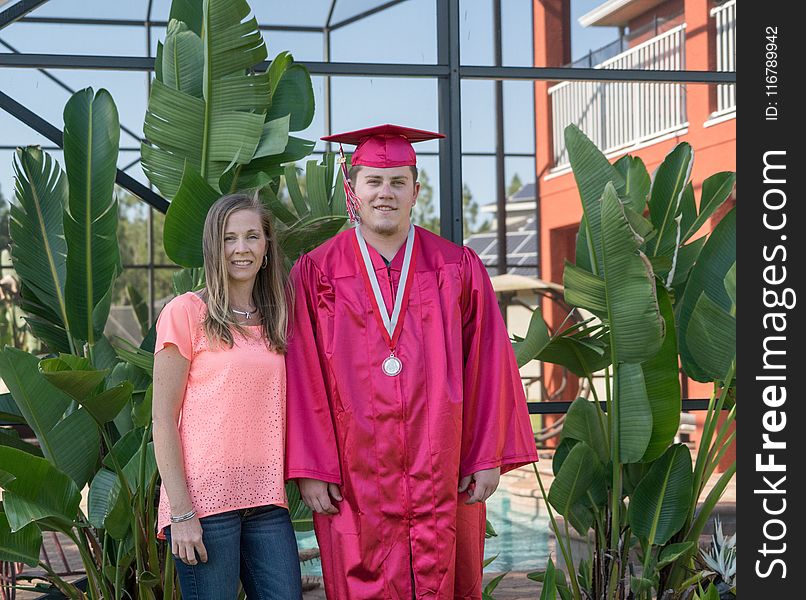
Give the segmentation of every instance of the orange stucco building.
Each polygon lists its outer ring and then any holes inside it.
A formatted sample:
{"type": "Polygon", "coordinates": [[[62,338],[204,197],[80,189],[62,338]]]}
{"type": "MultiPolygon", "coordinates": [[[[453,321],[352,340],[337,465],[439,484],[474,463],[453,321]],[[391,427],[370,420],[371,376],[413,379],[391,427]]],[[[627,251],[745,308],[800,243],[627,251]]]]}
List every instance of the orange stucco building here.
{"type": "MultiPolygon", "coordinates": [[[[574,258],[575,239],[582,212],[577,190],[564,153],[563,127],[573,121],[613,160],[627,153],[640,157],[651,174],[678,142],[688,142],[694,150],[694,166],[691,178],[698,201],[703,180],[715,172],[736,170],[735,90],[733,85],[576,82],[535,82],[536,166],[540,222],[539,262],[541,278],[562,283],[564,260],[574,258]]],[[[625,33],[618,53],[596,65],[602,68],[714,70],[735,70],[735,44],[736,0],[718,3],[708,0],[606,0],[579,20],[584,26],[617,26],[625,33]]],[[[535,66],[555,67],[570,64],[570,0],[534,0],[535,66]]],[[[683,378],[683,398],[709,398],[711,387],[683,378]]],[[[565,315],[558,306],[547,304],[543,309],[550,324],[559,324],[565,315]]],[[[544,376],[548,386],[559,380],[559,372],[547,364],[544,376]]],[[[577,385],[568,385],[562,399],[574,400],[577,385]]],[[[710,227],[725,211],[727,206],[713,217],[710,227]]],[[[704,415],[700,411],[696,420],[701,423],[704,415]]],[[[699,427],[692,440],[697,443],[699,427]]],[[[727,204],[735,203],[735,193],[727,204]]]]}

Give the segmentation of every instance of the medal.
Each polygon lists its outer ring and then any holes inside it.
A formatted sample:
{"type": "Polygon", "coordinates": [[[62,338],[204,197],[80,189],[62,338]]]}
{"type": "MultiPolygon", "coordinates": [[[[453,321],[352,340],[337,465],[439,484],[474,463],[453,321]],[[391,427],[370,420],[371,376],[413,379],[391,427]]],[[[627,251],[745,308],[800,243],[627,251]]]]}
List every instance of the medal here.
{"type": "Polygon", "coordinates": [[[398,358],[393,355],[391,355],[385,359],[382,365],[383,372],[388,376],[397,376],[402,369],[402,362],[398,358]]]}
{"type": "Polygon", "coordinates": [[[400,279],[397,287],[393,309],[391,316],[387,312],[376,274],[364,239],[359,226],[355,227],[357,252],[361,257],[363,265],[362,273],[364,281],[374,305],[374,312],[385,341],[389,349],[390,354],[382,363],[381,367],[384,374],[391,377],[397,376],[402,370],[403,366],[402,361],[395,354],[395,350],[398,339],[402,330],[403,316],[407,307],[412,279],[411,272],[413,270],[415,233],[414,226],[410,225],[405,247],[404,259],[400,279]]]}

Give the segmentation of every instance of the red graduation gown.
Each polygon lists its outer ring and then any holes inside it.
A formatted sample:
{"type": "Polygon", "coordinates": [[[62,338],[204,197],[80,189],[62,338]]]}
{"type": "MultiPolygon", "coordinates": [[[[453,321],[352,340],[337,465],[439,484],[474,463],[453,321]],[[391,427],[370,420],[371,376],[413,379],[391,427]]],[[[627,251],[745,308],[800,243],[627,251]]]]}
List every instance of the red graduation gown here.
{"type": "MultiPolygon", "coordinates": [[[[416,227],[416,261],[408,306],[396,351],[404,366],[397,378],[384,375],[380,364],[390,354],[377,324],[354,248],[355,231],[347,230],[298,260],[290,274],[295,292],[294,314],[287,358],[287,478],[309,477],[340,484],[342,496],[337,516],[314,516],[327,596],[330,600],[411,599],[412,573],[418,599],[480,598],[485,516],[483,504],[467,506],[457,492],[459,477],[500,465],[502,472],[538,460],[523,390],[513,352],[487,272],[476,254],[416,227]]],[[[389,313],[403,264],[404,246],[387,268],[379,253],[368,248],[389,313]]]]}

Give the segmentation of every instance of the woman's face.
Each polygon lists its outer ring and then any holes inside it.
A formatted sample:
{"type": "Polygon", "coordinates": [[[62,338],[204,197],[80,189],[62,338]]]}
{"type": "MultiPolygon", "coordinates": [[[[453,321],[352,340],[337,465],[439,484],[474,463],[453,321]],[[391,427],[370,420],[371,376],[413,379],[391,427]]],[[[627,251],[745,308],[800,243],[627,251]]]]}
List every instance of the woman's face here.
{"type": "Polygon", "coordinates": [[[229,279],[240,282],[253,281],[261,267],[266,254],[268,243],[263,231],[261,217],[259,213],[253,210],[243,209],[232,213],[227,219],[224,229],[224,252],[229,279]]]}

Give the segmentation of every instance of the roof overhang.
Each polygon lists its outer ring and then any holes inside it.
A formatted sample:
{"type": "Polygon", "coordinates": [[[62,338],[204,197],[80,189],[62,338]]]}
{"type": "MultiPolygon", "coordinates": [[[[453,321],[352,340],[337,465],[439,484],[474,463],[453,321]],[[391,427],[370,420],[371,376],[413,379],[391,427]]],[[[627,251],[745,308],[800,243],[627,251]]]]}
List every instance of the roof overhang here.
{"type": "Polygon", "coordinates": [[[626,26],[633,19],[641,15],[662,3],[665,0],[607,0],[592,10],[580,17],[578,21],[583,27],[596,26],[626,26]]]}
{"type": "Polygon", "coordinates": [[[506,292],[529,291],[527,290],[542,291],[549,290],[559,292],[563,291],[562,285],[537,278],[513,274],[504,274],[491,277],[493,288],[496,293],[506,292]]]}

